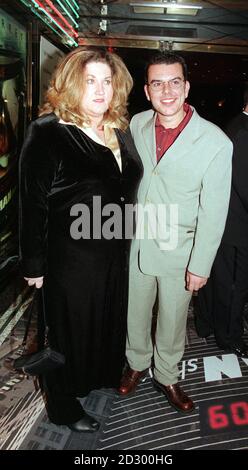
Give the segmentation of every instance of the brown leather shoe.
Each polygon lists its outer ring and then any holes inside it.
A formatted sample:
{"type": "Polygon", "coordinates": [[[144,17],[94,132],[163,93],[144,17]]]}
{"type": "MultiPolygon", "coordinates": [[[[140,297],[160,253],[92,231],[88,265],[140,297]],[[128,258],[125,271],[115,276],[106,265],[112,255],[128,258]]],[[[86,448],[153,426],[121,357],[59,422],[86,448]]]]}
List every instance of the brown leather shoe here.
{"type": "Polygon", "coordinates": [[[118,390],[118,393],[122,395],[127,395],[133,393],[137,387],[139,383],[145,381],[148,369],[146,369],[142,371],[137,371],[132,369],[128,367],[124,373],[123,377],[122,377],[120,386],[118,390]]]}
{"type": "Polygon", "coordinates": [[[153,380],[153,381],[155,388],[164,394],[168,400],[172,407],[173,407],[178,411],[186,413],[190,413],[194,410],[195,406],[193,402],[180,387],[178,383],[171,385],[163,385],[158,382],[154,379],[153,380]]]}

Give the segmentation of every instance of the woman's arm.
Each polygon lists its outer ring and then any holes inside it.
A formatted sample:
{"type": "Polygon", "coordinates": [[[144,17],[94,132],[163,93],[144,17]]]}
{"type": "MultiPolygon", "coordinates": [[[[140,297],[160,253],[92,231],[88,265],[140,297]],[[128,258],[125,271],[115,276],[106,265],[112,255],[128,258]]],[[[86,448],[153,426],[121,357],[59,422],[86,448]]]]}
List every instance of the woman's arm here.
{"type": "Polygon", "coordinates": [[[57,165],[55,157],[52,150],[52,140],[50,136],[51,132],[48,125],[44,126],[40,119],[30,125],[24,144],[20,158],[19,174],[20,176],[20,258],[23,275],[30,280],[32,284],[40,283],[46,271],[47,255],[48,212],[48,199],[53,181],[55,177],[57,165]]]}

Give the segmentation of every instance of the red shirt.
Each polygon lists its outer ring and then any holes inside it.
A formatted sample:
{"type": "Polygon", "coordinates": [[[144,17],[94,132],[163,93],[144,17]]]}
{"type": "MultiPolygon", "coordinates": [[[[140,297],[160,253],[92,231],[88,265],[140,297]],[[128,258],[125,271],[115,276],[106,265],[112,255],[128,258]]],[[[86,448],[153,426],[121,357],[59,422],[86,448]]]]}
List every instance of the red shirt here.
{"type": "Polygon", "coordinates": [[[156,145],[156,149],[157,161],[159,161],[163,155],[174,142],[178,136],[185,127],[189,121],[192,116],[193,112],[188,103],[184,103],[184,110],[186,113],[183,119],[176,128],[166,128],[160,123],[158,114],[155,123],[156,145]]]}

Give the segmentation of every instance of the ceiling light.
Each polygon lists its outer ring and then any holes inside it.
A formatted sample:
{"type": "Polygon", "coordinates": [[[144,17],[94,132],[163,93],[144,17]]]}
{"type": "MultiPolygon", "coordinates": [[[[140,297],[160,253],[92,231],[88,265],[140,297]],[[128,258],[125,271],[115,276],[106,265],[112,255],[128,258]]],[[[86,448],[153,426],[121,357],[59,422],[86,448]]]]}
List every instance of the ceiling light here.
{"type": "Polygon", "coordinates": [[[162,8],[175,7],[179,9],[200,9],[204,8],[201,6],[186,4],[178,4],[175,2],[165,1],[167,2],[148,2],[145,1],[141,2],[130,2],[129,5],[132,6],[152,7],[157,8],[162,8]]]}
{"type": "Polygon", "coordinates": [[[186,9],[181,9],[181,8],[177,6],[175,7],[167,7],[166,9],[166,13],[169,14],[186,15],[188,15],[195,16],[202,7],[194,7],[186,9]]]}
{"type": "Polygon", "coordinates": [[[169,14],[192,15],[196,15],[198,11],[202,9],[202,6],[193,5],[189,4],[178,4],[175,2],[165,1],[167,2],[147,2],[130,2],[129,5],[133,7],[135,13],[150,13],[165,14],[163,13],[169,14]]]}

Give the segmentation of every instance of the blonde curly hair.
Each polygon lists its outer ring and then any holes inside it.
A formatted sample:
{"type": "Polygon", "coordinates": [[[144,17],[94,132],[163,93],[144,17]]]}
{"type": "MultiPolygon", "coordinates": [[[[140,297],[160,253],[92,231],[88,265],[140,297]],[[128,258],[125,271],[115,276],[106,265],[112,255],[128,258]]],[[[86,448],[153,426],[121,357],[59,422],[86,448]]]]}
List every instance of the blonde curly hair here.
{"type": "Polygon", "coordinates": [[[113,96],[109,108],[104,116],[102,124],[110,129],[114,127],[124,130],[128,127],[128,116],[127,107],[129,94],[133,86],[133,80],[127,68],[122,60],[117,54],[109,52],[100,48],[90,48],[80,47],[68,54],[58,65],[54,73],[48,90],[45,96],[45,103],[40,110],[39,115],[55,112],[56,116],[66,122],[72,123],[82,127],[90,126],[90,119],[80,108],[84,86],[84,70],[88,62],[99,62],[106,63],[110,67],[112,74],[113,96]]]}

